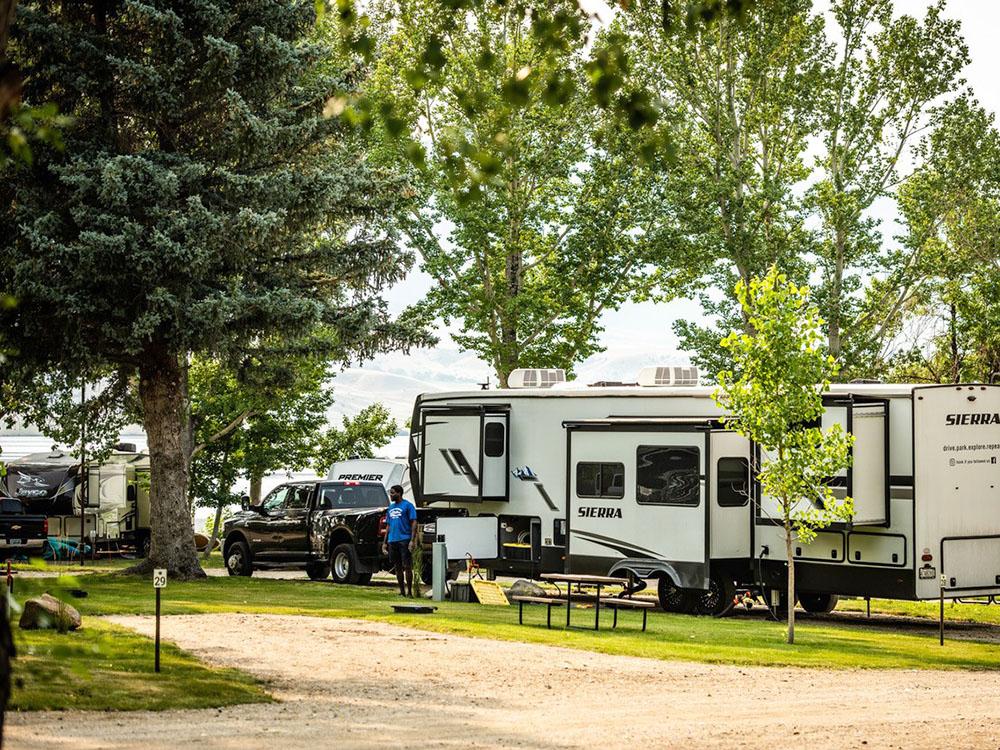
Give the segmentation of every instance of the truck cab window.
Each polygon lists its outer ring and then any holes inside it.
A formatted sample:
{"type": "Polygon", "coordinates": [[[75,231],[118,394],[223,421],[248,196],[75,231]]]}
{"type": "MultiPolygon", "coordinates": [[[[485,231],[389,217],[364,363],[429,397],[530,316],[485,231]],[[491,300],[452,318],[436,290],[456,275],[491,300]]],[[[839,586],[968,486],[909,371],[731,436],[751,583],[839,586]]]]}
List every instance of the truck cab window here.
{"type": "Polygon", "coordinates": [[[600,497],[620,499],[624,497],[624,465],[620,463],[590,462],[579,462],[576,469],[577,473],[576,493],[578,497],[600,497]]]}
{"type": "Polygon", "coordinates": [[[288,493],[287,499],[284,506],[289,509],[304,509],[308,507],[312,487],[305,486],[303,487],[292,487],[288,493]]]}
{"type": "Polygon", "coordinates": [[[723,457],[717,461],[717,502],[720,507],[736,507],[745,506],[749,501],[749,463],[746,458],[738,457],[723,457]]]}
{"type": "Polygon", "coordinates": [[[284,486],[274,489],[263,501],[260,506],[266,511],[274,511],[283,507],[289,488],[284,486]]]}
{"type": "Polygon", "coordinates": [[[638,446],[637,451],[637,460],[636,501],[641,504],[655,504],[693,506],[700,505],[700,449],[694,446],[638,446]]]}

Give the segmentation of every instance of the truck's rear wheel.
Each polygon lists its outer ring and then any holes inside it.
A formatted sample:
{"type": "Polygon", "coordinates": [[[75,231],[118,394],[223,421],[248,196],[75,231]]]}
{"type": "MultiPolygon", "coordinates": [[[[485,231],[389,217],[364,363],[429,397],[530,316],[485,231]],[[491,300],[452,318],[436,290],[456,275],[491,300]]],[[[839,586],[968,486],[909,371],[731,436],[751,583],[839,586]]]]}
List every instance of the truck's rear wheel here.
{"type": "Polygon", "coordinates": [[[253,570],[250,552],[248,545],[242,541],[235,541],[228,546],[226,553],[226,565],[227,571],[230,576],[238,576],[247,577],[252,576],[253,570]]]}
{"type": "Polygon", "coordinates": [[[834,594],[800,593],[798,597],[800,604],[807,612],[815,614],[823,614],[832,612],[835,608],[839,600],[839,596],[834,594]]]}
{"type": "Polygon", "coordinates": [[[675,586],[672,580],[668,576],[663,576],[658,579],[658,585],[657,589],[659,602],[661,607],[664,611],[676,613],[690,613],[693,604],[691,595],[687,590],[681,589],[675,586]]]}
{"type": "Polygon", "coordinates": [[[347,584],[354,585],[360,583],[361,575],[359,570],[360,566],[354,544],[339,544],[332,551],[330,565],[334,582],[341,584],[347,584]]]}
{"type": "Polygon", "coordinates": [[[310,579],[316,581],[324,580],[330,576],[330,567],[329,563],[323,562],[313,562],[307,564],[306,569],[307,574],[310,579]]]}

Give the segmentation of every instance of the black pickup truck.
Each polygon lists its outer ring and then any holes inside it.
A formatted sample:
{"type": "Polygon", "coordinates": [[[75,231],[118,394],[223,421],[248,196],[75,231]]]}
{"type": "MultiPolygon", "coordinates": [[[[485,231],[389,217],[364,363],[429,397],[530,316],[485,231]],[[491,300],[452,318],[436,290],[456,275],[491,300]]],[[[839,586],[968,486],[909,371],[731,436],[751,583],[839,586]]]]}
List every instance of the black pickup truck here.
{"type": "Polygon", "coordinates": [[[39,555],[43,553],[48,534],[48,522],[46,516],[26,514],[20,500],[9,497],[0,497],[0,560],[19,555],[39,555]]]}
{"type": "MultiPolygon", "coordinates": [[[[223,531],[223,554],[228,573],[233,576],[249,576],[257,569],[304,569],[312,580],[323,580],[332,574],[334,582],[348,584],[366,584],[374,573],[392,567],[380,549],[389,497],[380,482],[319,480],[284,484],[276,488],[257,505],[247,507],[225,523],[223,531]]],[[[464,510],[417,508],[418,530],[441,515],[464,515],[464,510]]]]}

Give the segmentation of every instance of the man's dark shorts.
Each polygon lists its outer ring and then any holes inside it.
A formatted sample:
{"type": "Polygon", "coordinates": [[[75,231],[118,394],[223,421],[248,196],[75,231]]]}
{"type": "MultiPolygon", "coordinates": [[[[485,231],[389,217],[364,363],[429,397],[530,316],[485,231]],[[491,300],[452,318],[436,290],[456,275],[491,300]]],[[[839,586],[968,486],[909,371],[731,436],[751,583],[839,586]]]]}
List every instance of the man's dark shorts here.
{"type": "Polygon", "coordinates": [[[406,568],[412,567],[412,554],[409,548],[410,540],[402,540],[404,541],[388,542],[388,553],[390,562],[394,567],[400,563],[406,568]]]}

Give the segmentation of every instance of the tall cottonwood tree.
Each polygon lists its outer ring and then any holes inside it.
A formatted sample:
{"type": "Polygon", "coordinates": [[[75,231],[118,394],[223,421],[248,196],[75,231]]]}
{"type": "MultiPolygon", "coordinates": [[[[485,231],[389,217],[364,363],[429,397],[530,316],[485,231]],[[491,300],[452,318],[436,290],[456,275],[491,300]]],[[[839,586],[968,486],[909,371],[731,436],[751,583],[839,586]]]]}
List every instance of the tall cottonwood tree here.
{"type": "MultiPolygon", "coordinates": [[[[688,30],[683,7],[672,10],[675,22],[667,27],[662,20],[663,3],[651,0],[638,0],[619,13],[606,34],[614,44],[621,38],[631,61],[631,80],[656,94],[666,111],[662,127],[671,127],[676,157],[659,176],[665,187],[666,220],[678,222],[691,246],[688,254],[707,286],[721,291],[723,296],[704,294],[701,300],[706,313],[719,317],[719,330],[746,329],[748,321],[731,293],[736,282],[762,273],[773,264],[803,280],[807,271],[801,255],[810,248],[810,234],[803,228],[804,210],[795,188],[809,173],[805,160],[807,140],[817,127],[816,100],[821,91],[827,49],[821,20],[813,14],[810,0],[760,0],[743,19],[724,15],[712,23],[688,30]]],[[[709,372],[716,372],[729,358],[718,346],[719,332],[682,320],[676,326],[684,348],[696,352],[695,359],[709,372]]]]}
{"type": "Polygon", "coordinates": [[[571,367],[598,349],[601,313],[668,283],[648,263],[675,245],[655,218],[663,207],[637,190],[648,174],[624,143],[627,137],[610,118],[601,116],[587,83],[588,64],[582,50],[583,27],[569,23],[578,11],[574,2],[556,2],[529,15],[524,4],[481,2],[455,16],[454,9],[433,0],[389,0],[375,5],[373,33],[378,42],[377,68],[366,94],[386,107],[376,119],[377,156],[387,165],[408,170],[415,197],[398,217],[408,244],[417,251],[434,286],[416,313],[457,325],[456,342],[489,362],[503,387],[512,369],[526,366],[571,367]],[[548,47],[539,41],[538,27],[566,25],[561,47],[548,47]]]}
{"type": "Polygon", "coordinates": [[[1000,217],[1000,138],[993,116],[969,96],[963,96],[942,109],[935,130],[916,147],[919,166],[907,179],[900,190],[900,206],[904,227],[894,273],[884,282],[884,288],[873,291],[866,302],[888,318],[895,341],[889,344],[890,377],[922,382],[996,382],[1000,376],[1000,217]]]}
{"type": "Polygon", "coordinates": [[[817,178],[807,194],[808,208],[819,218],[820,228],[816,251],[820,281],[816,294],[827,325],[828,348],[832,355],[843,360],[847,370],[864,371],[865,361],[873,355],[872,342],[877,342],[894,319],[891,304],[878,310],[862,308],[863,276],[891,270],[891,259],[884,251],[879,223],[869,212],[876,199],[896,197],[898,186],[907,174],[914,139],[940,122],[940,98],[961,87],[960,72],[970,59],[957,22],[944,17],[944,0],[932,4],[921,19],[906,14],[895,16],[892,0],[837,0],[830,9],[837,43],[824,69],[824,83],[815,102],[821,114],[818,126],[823,148],[812,175],[817,178]]]}
{"type": "Polygon", "coordinates": [[[298,335],[322,322],[335,332],[338,357],[406,343],[412,337],[390,323],[378,291],[402,276],[410,259],[392,243],[366,229],[366,220],[389,209],[397,190],[358,160],[360,146],[338,121],[321,116],[325,101],[354,84],[350,74],[329,70],[335,52],[315,39],[315,3],[217,0],[63,3],[34,0],[19,3],[9,51],[25,76],[24,102],[53,102],[75,122],[66,132],[65,154],[37,148],[32,169],[4,173],[0,186],[5,212],[0,218],[0,285],[19,297],[17,309],[5,313],[4,325],[16,340],[22,372],[53,370],[72,373],[105,365],[134,371],[150,448],[152,549],[148,563],[180,576],[202,575],[194,550],[187,500],[189,451],[186,364],[190,352],[229,353],[270,332],[298,335]]]}

